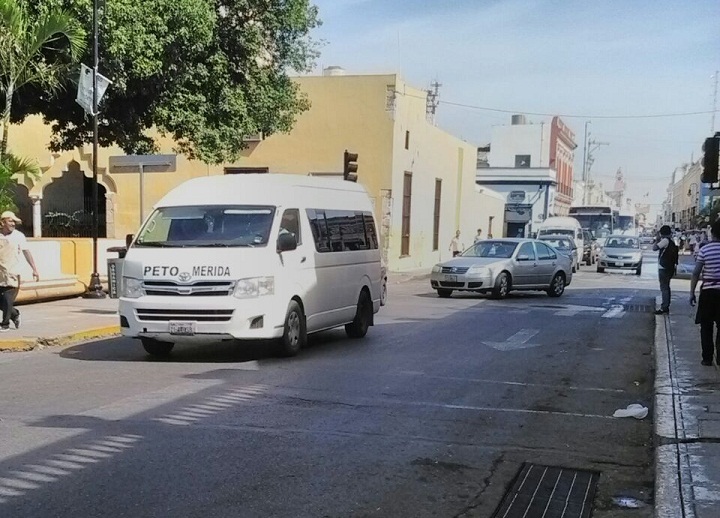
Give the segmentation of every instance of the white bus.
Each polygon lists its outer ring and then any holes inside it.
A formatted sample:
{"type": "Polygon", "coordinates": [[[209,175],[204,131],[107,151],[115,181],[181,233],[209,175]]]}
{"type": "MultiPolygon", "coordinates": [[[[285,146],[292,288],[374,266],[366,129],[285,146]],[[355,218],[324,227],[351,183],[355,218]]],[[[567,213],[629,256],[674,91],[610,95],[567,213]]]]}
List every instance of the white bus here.
{"type": "Polygon", "coordinates": [[[615,228],[615,219],[613,214],[613,210],[610,206],[590,205],[585,206],[571,206],[569,209],[569,216],[578,220],[582,228],[591,231],[596,239],[601,240],[613,233],[615,228]]]}
{"type": "Polygon", "coordinates": [[[203,343],[237,339],[276,339],[284,356],[296,355],[306,341],[307,334],[343,325],[349,337],[362,338],[367,332],[381,303],[381,255],[371,201],[362,186],[338,179],[272,174],[206,176],[186,181],[161,199],[131,242],[124,260],[119,309],[122,335],[140,339],[149,355],[168,355],[176,342],[203,343]]]}

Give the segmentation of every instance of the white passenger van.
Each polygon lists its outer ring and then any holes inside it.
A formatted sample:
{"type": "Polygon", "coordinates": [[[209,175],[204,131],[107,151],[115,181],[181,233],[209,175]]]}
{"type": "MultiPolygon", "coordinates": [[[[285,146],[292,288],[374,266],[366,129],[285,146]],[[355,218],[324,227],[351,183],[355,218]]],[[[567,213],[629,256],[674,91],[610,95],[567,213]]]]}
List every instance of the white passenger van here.
{"type": "Polygon", "coordinates": [[[252,174],[203,177],[186,181],[161,199],[129,245],[124,262],[119,310],[122,335],[140,339],[149,355],[168,355],[176,342],[213,342],[236,339],[278,339],[283,355],[294,356],[306,342],[307,334],[343,325],[349,337],[362,338],[366,334],[381,303],[381,259],[378,236],[370,199],[362,186],[339,179],[275,174],[252,174]]]}
{"type": "Polygon", "coordinates": [[[538,231],[538,237],[545,235],[565,235],[573,238],[581,259],[584,249],[584,236],[582,227],[577,219],[570,217],[549,217],[540,224],[538,231]]]}

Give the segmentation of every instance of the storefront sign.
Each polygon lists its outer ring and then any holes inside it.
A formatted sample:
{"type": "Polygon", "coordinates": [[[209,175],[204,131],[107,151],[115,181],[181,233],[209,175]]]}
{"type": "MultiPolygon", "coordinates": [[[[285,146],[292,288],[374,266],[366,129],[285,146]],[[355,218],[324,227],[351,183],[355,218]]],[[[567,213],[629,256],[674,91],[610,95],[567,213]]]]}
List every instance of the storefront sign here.
{"type": "Polygon", "coordinates": [[[508,203],[521,203],[525,201],[526,194],[525,191],[511,191],[508,195],[507,199],[508,203]]]}

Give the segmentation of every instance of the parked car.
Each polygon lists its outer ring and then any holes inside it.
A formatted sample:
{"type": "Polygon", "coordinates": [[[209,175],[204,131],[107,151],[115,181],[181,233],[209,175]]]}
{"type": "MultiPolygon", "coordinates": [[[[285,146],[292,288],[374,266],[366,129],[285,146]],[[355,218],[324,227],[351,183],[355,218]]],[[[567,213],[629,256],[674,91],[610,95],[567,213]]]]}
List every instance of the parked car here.
{"type": "Polygon", "coordinates": [[[602,273],[608,268],[628,270],[634,270],[637,275],[641,275],[642,267],[642,251],[640,247],[640,239],[634,236],[618,235],[610,235],[606,239],[597,264],[597,272],[602,273]]]}
{"type": "Polygon", "coordinates": [[[547,244],[548,244],[559,252],[571,258],[572,263],[572,272],[575,273],[580,267],[580,262],[578,249],[574,241],[571,237],[564,235],[543,235],[537,238],[547,244]]]}
{"type": "Polygon", "coordinates": [[[454,290],[482,293],[490,292],[494,298],[505,298],[511,290],[533,290],[546,291],[550,297],[560,297],[572,280],[572,262],[569,256],[561,254],[541,240],[504,238],[481,240],[466,250],[459,256],[434,266],[431,275],[431,287],[437,291],[439,297],[446,298],[451,296],[454,290]]]}
{"type": "Polygon", "coordinates": [[[595,264],[599,255],[600,251],[600,246],[597,240],[591,231],[587,229],[583,229],[584,242],[583,251],[583,260],[586,265],[590,266],[595,264]]]}

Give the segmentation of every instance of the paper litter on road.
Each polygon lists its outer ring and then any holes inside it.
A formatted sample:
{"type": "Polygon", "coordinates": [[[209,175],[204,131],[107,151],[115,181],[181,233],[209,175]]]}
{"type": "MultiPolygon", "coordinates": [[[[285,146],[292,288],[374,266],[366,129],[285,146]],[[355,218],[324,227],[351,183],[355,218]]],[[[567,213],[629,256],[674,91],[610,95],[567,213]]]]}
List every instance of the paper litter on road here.
{"type": "Polygon", "coordinates": [[[648,414],[648,408],[642,405],[638,404],[630,404],[624,409],[619,409],[614,412],[613,417],[619,418],[626,417],[633,417],[637,419],[644,419],[648,414]]]}

